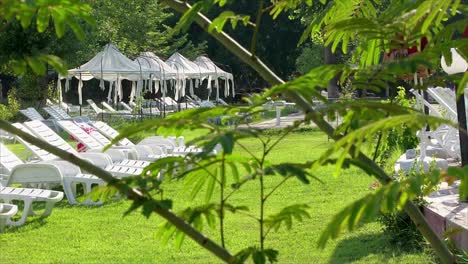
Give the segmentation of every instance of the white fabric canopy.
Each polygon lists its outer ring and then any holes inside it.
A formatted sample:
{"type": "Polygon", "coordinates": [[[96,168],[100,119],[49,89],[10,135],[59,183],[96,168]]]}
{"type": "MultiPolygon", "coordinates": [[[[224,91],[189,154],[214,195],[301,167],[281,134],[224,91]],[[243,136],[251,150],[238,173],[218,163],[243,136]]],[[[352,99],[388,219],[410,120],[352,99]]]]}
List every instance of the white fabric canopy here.
{"type": "Polygon", "coordinates": [[[149,74],[154,73],[154,70],[146,68],[131,60],[124,55],[112,44],[107,44],[103,51],[100,52],[89,61],[77,68],[68,71],[68,77],[75,77],[85,81],[95,78],[107,81],[114,81],[124,79],[134,81],[148,79],[149,74]]]}
{"type": "Polygon", "coordinates": [[[152,70],[156,72],[154,75],[156,80],[165,80],[178,79],[178,71],[165,62],[157,56],[152,52],[143,52],[134,60],[144,67],[152,70]]]}
{"type": "Polygon", "coordinates": [[[180,53],[176,52],[166,61],[166,63],[183,74],[187,79],[197,79],[202,80],[206,78],[211,74],[214,73],[211,71],[203,67],[199,66],[182,55],[180,53]]]}
{"type": "MultiPolygon", "coordinates": [[[[67,77],[59,76],[60,79],[67,78],[66,89],[68,89],[69,85],[68,80],[73,77],[79,79],[78,90],[79,100],[79,104],[82,105],[82,93],[83,81],[87,81],[93,79],[93,78],[101,80],[100,86],[103,91],[105,88],[104,81],[110,81],[108,97],[109,101],[111,98],[112,89],[114,89],[114,101],[119,95],[119,99],[122,100],[123,91],[121,85],[122,80],[138,81],[139,84],[145,80],[149,79],[152,74],[156,74],[155,70],[142,66],[138,63],[131,60],[124,55],[112,44],[107,44],[103,51],[100,52],[89,61],[77,68],[69,70],[67,77]]],[[[141,89],[138,89],[135,95],[138,97],[140,95],[141,89]]]]}
{"type": "Polygon", "coordinates": [[[216,100],[220,99],[219,98],[219,86],[218,79],[222,79],[225,80],[225,87],[224,93],[225,97],[230,96],[230,88],[232,88],[232,96],[235,97],[234,82],[233,75],[223,70],[216,65],[212,60],[205,56],[198,56],[194,62],[196,64],[200,67],[207,69],[212,72],[208,80],[209,82],[208,87],[211,88],[211,80],[215,80],[216,96],[216,100]],[[232,85],[231,87],[229,82],[230,80],[232,85]]]}
{"type": "MultiPolygon", "coordinates": [[[[150,79],[148,82],[148,88],[153,92],[158,92],[160,88],[164,98],[167,93],[168,86],[166,81],[171,80],[175,80],[175,88],[180,90],[180,87],[182,87],[182,82],[184,81],[185,77],[175,69],[161,59],[152,52],[142,52],[134,61],[147,68],[151,69],[155,71],[155,73],[151,75],[150,79]]],[[[134,92],[133,90],[134,88],[132,86],[132,93],[134,92]]],[[[177,96],[180,93],[176,92],[177,96]]]]}
{"type": "MultiPolygon", "coordinates": [[[[194,93],[193,89],[194,89],[193,83],[191,79],[195,79],[195,89],[204,79],[208,78],[212,72],[208,69],[199,66],[182,55],[180,53],[176,52],[165,62],[180,73],[183,78],[182,82],[175,82],[175,87],[176,91],[175,96],[176,101],[180,98],[185,96],[185,91],[187,84],[187,79],[189,83],[189,91],[192,96],[194,93]]],[[[209,87],[209,88],[211,92],[211,87],[209,87]]]]}

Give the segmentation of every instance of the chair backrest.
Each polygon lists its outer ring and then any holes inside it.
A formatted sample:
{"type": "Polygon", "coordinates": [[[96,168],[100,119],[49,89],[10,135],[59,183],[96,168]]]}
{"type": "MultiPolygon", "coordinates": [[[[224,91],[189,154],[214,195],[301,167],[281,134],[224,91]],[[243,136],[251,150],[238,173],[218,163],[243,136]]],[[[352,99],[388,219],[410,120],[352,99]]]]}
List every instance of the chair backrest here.
{"type": "Polygon", "coordinates": [[[447,100],[446,96],[445,96],[441,93],[440,89],[430,88],[427,89],[428,94],[442,106],[447,110],[447,113],[452,117],[450,118],[456,119],[457,114],[456,109],[455,107],[454,109],[455,100],[453,103],[448,100],[447,100]]]}
{"type": "Polygon", "coordinates": [[[127,110],[131,112],[134,110],[129,106],[129,105],[122,101],[119,103],[127,110]]]}
{"type": "Polygon", "coordinates": [[[43,107],[43,108],[52,118],[56,120],[60,120],[65,119],[53,109],[49,106],[47,107],[43,107]]]}
{"type": "Polygon", "coordinates": [[[45,120],[39,112],[37,112],[37,110],[31,107],[29,108],[20,110],[21,113],[29,119],[32,120],[45,120]]]}
{"type": "Polygon", "coordinates": [[[71,119],[72,117],[62,108],[57,105],[54,105],[49,107],[54,110],[56,113],[62,117],[62,119],[71,119]]]}
{"type": "MultiPolygon", "coordinates": [[[[58,157],[49,152],[38,147],[26,141],[22,138],[18,136],[15,136],[15,138],[38,158],[43,161],[56,160],[58,157]]],[[[37,136],[35,134],[26,127],[20,123],[14,123],[13,126],[35,137],[37,136]]]]}
{"type": "Polygon", "coordinates": [[[74,123],[90,135],[102,145],[105,146],[111,143],[111,141],[101,133],[94,127],[88,124],[89,123],[80,122],[76,122],[74,123]]]}
{"type": "Polygon", "coordinates": [[[15,166],[22,164],[24,164],[24,162],[20,159],[12,152],[5,146],[1,143],[0,144],[0,165],[3,171],[2,174],[9,175],[15,166]]]}
{"type": "MultiPolygon", "coordinates": [[[[111,127],[106,123],[99,121],[97,121],[92,123],[93,127],[95,128],[101,133],[111,139],[113,139],[118,136],[119,133],[115,129],[111,127]]],[[[123,138],[123,139],[119,141],[119,144],[123,146],[134,146],[134,145],[131,141],[126,138],[123,138]]]]}
{"type": "Polygon", "coordinates": [[[228,105],[223,99],[219,98],[218,99],[217,101],[224,106],[228,106],[228,105]]]}
{"type": "Polygon", "coordinates": [[[89,104],[94,111],[98,114],[106,112],[107,111],[105,111],[96,105],[96,104],[93,100],[89,99],[87,99],[88,104],[89,104]]]}
{"type": "Polygon", "coordinates": [[[194,97],[192,98],[195,100],[199,102],[203,101],[196,95],[194,94],[190,96],[194,97]]]}
{"type": "Polygon", "coordinates": [[[105,108],[111,112],[117,112],[114,108],[107,103],[103,101],[102,101],[101,105],[102,104],[105,108]]]}
{"type": "Polygon", "coordinates": [[[133,101],[129,101],[129,105],[134,108],[137,106],[133,101]]]}
{"type": "Polygon", "coordinates": [[[25,122],[24,125],[39,138],[56,147],[73,154],[77,155],[78,153],[72,146],[41,121],[28,121],[30,122],[25,122]]]}
{"type": "Polygon", "coordinates": [[[57,103],[55,103],[51,100],[47,98],[46,101],[46,105],[49,106],[55,105],[57,103]]]}
{"type": "Polygon", "coordinates": [[[168,96],[164,97],[162,97],[162,100],[168,105],[176,106],[178,103],[172,98],[168,96]]]}
{"type": "Polygon", "coordinates": [[[60,108],[61,108],[66,111],[70,110],[70,108],[68,104],[62,101],[61,103],[60,101],[60,108]]]}
{"type": "Polygon", "coordinates": [[[169,146],[172,148],[178,147],[174,139],[172,139],[166,138],[162,136],[152,136],[150,137],[144,138],[140,143],[140,144],[147,145],[152,145],[150,144],[157,145],[164,145],[169,146]]]}
{"type": "Polygon", "coordinates": [[[60,127],[84,145],[87,149],[91,149],[102,150],[104,146],[104,145],[101,144],[95,139],[76,124],[72,121],[68,120],[60,120],[62,121],[57,121],[60,127]]]}
{"type": "Polygon", "coordinates": [[[424,105],[424,106],[429,108],[430,112],[430,114],[438,117],[442,117],[441,113],[432,105],[421,96],[416,90],[412,89],[409,91],[414,95],[416,99],[424,105]]]}

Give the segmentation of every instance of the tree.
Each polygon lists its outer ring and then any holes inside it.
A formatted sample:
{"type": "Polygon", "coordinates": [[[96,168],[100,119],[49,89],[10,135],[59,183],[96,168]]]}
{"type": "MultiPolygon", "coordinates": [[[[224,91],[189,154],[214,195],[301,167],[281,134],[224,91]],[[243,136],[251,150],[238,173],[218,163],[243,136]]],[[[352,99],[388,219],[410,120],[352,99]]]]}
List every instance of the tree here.
{"type": "MultiPolygon", "coordinates": [[[[296,59],[299,55],[300,49],[296,47],[304,27],[294,14],[283,14],[276,19],[273,19],[265,13],[262,17],[263,30],[258,34],[256,49],[258,56],[264,58],[267,65],[283,78],[287,80],[292,78],[297,75],[295,64],[296,59]],[[287,39],[289,41],[281,41],[287,39]]],[[[207,41],[206,54],[216,62],[223,62],[221,66],[232,72],[236,78],[236,86],[249,89],[252,91],[259,92],[268,85],[257,73],[250,68],[244,66],[243,62],[234,56],[213,38],[206,38],[206,34],[198,27],[190,27],[187,32],[191,39],[199,41],[203,40],[207,41]]],[[[227,9],[237,14],[249,16],[252,21],[255,19],[258,6],[258,1],[241,0],[233,1],[227,9]]],[[[241,22],[235,29],[228,27],[225,31],[230,35],[236,38],[239,43],[246,47],[251,46],[251,38],[254,28],[252,25],[243,26],[241,22]]],[[[215,7],[206,14],[210,18],[216,18],[219,13],[225,11],[220,8],[215,7]]]]}
{"type": "MultiPolygon", "coordinates": [[[[28,141],[82,167],[109,182],[109,188],[115,188],[134,202],[130,210],[142,207],[146,216],[154,212],[164,217],[170,224],[165,229],[170,237],[177,229],[226,262],[244,261],[251,256],[256,263],[276,260],[277,251],[264,247],[265,225],[269,222],[272,229],[285,218],[286,223],[305,216],[304,207],[286,207],[280,212],[266,219],[261,212],[260,221],[260,242],[258,247],[249,247],[234,256],[220,245],[205,237],[195,228],[203,225],[201,215],[207,219],[208,224],[212,223],[211,213],[218,211],[222,220],[222,202],[213,206],[215,211],[199,210],[184,211],[179,217],[169,210],[172,202],[160,198],[161,183],[156,177],[162,168],[173,173],[176,164],[182,164],[176,179],[187,177],[186,172],[209,170],[212,161],[221,165],[220,173],[206,172],[205,177],[218,180],[220,188],[225,185],[223,173],[231,160],[234,164],[251,166],[244,181],[259,181],[260,190],[264,190],[262,180],[264,176],[271,175],[304,179],[307,168],[316,168],[331,163],[336,165],[337,175],[344,166],[356,166],[382,183],[382,187],[375,192],[355,202],[338,213],[318,242],[322,247],[328,239],[337,237],[342,229],[355,229],[361,221],[372,219],[379,209],[393,211],[404,209],[432,245],[443,263],[453,263],[456,259],[428,225],[418,208],[411,202],[411,198],[424,193],[423,184],[434,186],[440,181],[440,175],[436,173],[416,176],[403,181],[396,181],[360,150],[376,133],[382,133],[404,124],[414,131],[428,124],[437,126],[448,121],[437,118],[428,117],[410,108],[404,108],[388,103],[359,101],[343,102],[329,102],[319,94],[319,90],[327,86],[329,80],[340,73],[343,78],[352,77],[354,84],[362,89],[385,87],[383,80],[394,80],[399,76],[413,73],[421,66],[437,68],[440,53],[448,56],[450,46],[463,48],[467,41],[450,40],[456,32],[465,29],[465,20],[457,21],[447,24],[442,23],[445,17],[454,16],[459,3],[450,1],[395,1],[381,14],[377,15],[372,1],[335,1],[328,12],[326,19],[318,21],[320,25],[326,25],[325,45],[331,45],[332,52],[340,45],[345,54],[350,39],[359,34],[359,41],[353,58],[357,66],[339,65],[319,66],[304,76],[286,83],[273,73],[256,55],[254,47],[249,52],[221,30],[227,20],[240,19],[240,16],[225,16],[211,22],[199,12],[208,11],[214,4],[225,5],[226,1],[200,1],[191,6],[176,0],[160,0],[183,14],[181,24],[194,21],[207,31],[212,24],[211,35],[237,56],[252,67],[274,87],[260,96],[251,98],[256,106],[262,103],[267,97],[283,93],[307,112],[305,122],[312,121],[336,142],[320,159],[301,164],[269,164],[264,162],[269,149],[276,143],[263,138],[260,132],[237,127],[220,127],[206,123],[206,119],[211,116],[227,115],[234,121],[240,122],[257,112],[255,107],[245,112],[238,108],[199,109],[180,113],[168,119],[157,121],[149,121],[124,131],[123,136],[140,131],[155,128],[161,131],[164,127],[181,128],[207,127],[210,132],[196,140],[205,147],[206,152],[190,156],[187,160],[172,157],[156,161],[141,175],[126,182],[112,178],[108,173],[63,151],[38,140],[0,120],[0,128],[19,135],[28,141]],[[384,50],[402,45],[410,47],[417,44],[422,35],[431,36],[431,45],[418,56],[382,64],[378,55],[384,50]],[[253,155],[246,160],[229,156],[233,147],[243,145],[238,140],[248,136],[258,137],[263,144],[263,154],[260,158],[253,155]],[[346,116],[345,122],[335,130],[324,119],[327,114],[335,111],[346,116]],[[210,153],[218,143],[222,146],[220,154],[213,157],[210,153]],[[315,109],[312,97],[322,100],[324,105],[315,109]],[[189,167],[184,167],[185,162],[197,161],[189,167]],[[402,42],[394,43],[403,34],[402,42]],[[182,218],[194,225],[189,225],[182,218]]],[[[273,17],[286,10],[295,8],[300,1],[277,1],[268,9],[273,17]]],[[[468,80],[466,73],[456,78],[460,87],[464,88],[468,80]]],[[[263,208],[266,197],[262,193],[259,208],[263,208]]],[[[224,209],[231,208],[233,212],[242,209],[224,205],[224,209]]],[[[260,30],[261,22],[256,19],[256,30],[260,30]]],[[[176,238],[180,241],[182,236],[177,233],[176,238]]],[[[252,44],[257,41],[254,33],[252,44]]],[[[289,131],[282,132],[285,137],[289,131]]]]}

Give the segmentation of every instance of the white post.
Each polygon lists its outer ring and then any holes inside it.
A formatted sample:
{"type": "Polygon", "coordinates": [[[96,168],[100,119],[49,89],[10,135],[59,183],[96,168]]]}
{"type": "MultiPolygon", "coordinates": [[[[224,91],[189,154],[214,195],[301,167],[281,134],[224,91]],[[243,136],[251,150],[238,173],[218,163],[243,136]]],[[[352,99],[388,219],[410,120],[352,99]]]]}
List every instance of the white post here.
{"type": "Polygon", "coordinates": [[[281,108],[279,106],[275,106],[276,112],[276,127],[280,127],[281,123],[281,108]]]}

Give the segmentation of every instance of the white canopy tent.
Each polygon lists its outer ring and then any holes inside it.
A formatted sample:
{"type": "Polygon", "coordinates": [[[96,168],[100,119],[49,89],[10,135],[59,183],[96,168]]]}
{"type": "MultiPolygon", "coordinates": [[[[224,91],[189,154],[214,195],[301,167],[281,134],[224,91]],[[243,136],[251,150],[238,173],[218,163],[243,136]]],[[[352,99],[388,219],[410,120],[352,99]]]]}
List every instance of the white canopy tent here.
{"type": "Polygon", "coordinates": [[[189,86],[190,84],[189,91],[192,96],[194,94],[192,81],[189,79],[195,79],[195,88],[197,88],[201,82],[205,79],[209,78],[210,74],[214,74],[210,70],[198,65],[186,58],[182,55],[180,53],[176,52],[165,62],[180,73],[181,73],[183,77],[183,81],[179,83],[179,85],[176,84],[176,100],[181,97],[185,96],[186,80],[189,80],[189,86]],[[178,90],[181,92],[177,94],[178,90]]]}
{"type": "Polygon", "coordinates": [[[233,75],[223,70],[216,65],[212,60],[205,56],[198,56],[194,62],[196,64],[200,67],[208,69],[212,72],[208,78],[209,90],[211,87],[211,82],[212,78],[215,82],[216,94],[216,100],[219,100],[219,79],[225,80],[225,85],[224,96],[226,97],[230,95],[230,89],[232,86],[232,96],[235,97],[234,82],[233,75]],[[229,81],[231,81],[232,85],[230,88],[229,81]]]}
{"type": "Polygon", "coordinates": [[[182,74],[161,59],[152,52],[142,52],[134,61],[145,67],[154,70],[157,74],[152,75],[148,83],[148,87],[150,91],[158,92],[161,87],[161,93],[165,98],[167,91],[167,81],[172,81],[173,79],[176,83],[181,82],[184,78],[182,74]]]}
{"type": "MultiPolygon", "coordinates": [[[[108,100],[111,99],[112,92],[114,88],[114,102],[116,102],[118,96],[120,101],[123,99],[123,92],[121,82],[123,79],[137,82],[135,95],[139,96],[143,88],[143,81],[152,78],[152,75],[157,75],[158,73],[155,69],[147,68],[140,64],[131,60],[124,55],[112,44],[107,44],[103,51],[100,52],[89,61],[77,68],[69,70],[67,77],[59,76],[59,80],[66,78],[65,90],[69,90],[69,80],[73,77],[79,79],[78,90],[79,100],[79,104],[82,105],[82,93],[83,81],[87,81],[93,79],[93,78],[101,80],[99,85],[102,90],[106,89],[104,81],[109,81],[109,87],[108,100]]],[[[59,89],[61,92],[61,83],[58,82],[59,89]]]]}

